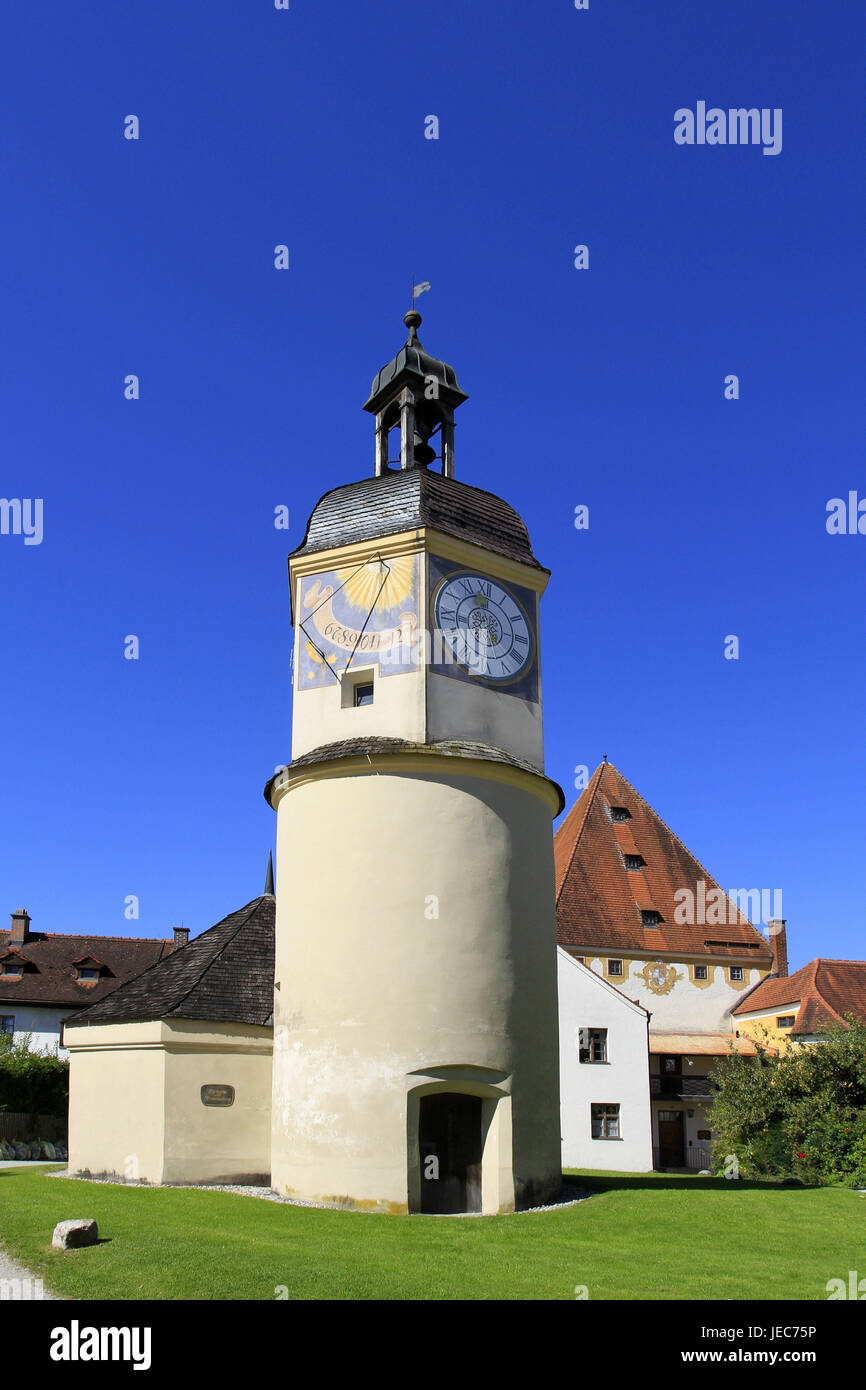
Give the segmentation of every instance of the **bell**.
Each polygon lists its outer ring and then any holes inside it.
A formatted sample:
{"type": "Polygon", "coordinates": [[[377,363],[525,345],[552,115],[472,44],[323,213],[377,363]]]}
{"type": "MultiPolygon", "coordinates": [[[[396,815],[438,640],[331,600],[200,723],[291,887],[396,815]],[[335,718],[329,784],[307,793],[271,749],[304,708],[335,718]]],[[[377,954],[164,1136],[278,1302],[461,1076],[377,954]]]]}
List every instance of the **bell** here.
{"type": "Polygon", "coordinates": [[[416,466],[426,467],[435,460],[437,456],[434,449],[427,443],[423,442],[416,436],[414,447],[414,459],[416,466]]]}

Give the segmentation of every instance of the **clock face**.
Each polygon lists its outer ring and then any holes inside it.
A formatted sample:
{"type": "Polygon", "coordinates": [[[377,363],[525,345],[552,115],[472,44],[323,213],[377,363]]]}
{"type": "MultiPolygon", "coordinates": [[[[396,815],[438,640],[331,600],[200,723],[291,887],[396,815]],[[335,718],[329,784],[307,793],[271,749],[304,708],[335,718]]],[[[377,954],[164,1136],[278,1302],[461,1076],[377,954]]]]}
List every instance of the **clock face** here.
{"type": "Polygon", "coordinates": [[[440,583],[433,596],[433,614],[436,627],[454,660],[472,674],[494,683],[505,684],[519,679],[527,670],[533,658],[533,637],[531,624],[521,603],[509,589],[499,582],[472,571],[464,571],[449,576],[440,583]]]}

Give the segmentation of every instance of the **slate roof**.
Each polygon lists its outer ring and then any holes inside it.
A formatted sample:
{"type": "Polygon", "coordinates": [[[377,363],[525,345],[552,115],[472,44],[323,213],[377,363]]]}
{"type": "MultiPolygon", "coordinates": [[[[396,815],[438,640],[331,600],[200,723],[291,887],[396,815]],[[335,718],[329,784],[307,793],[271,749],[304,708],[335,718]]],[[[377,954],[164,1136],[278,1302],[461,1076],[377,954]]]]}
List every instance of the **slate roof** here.
{"type": "MultiPolygon", "coordinates": [[[[450,740],[423,744],[397,738],[382,736],[368,736],[351,738],[320,746],[296,758],[288,765],[289,769],[358,756],[408,753],[464,759],[472,758],[503,764],[526,772],[547,782],[557,792],[561,811],[565,803],[561,788],[531,763],[495,746],[467,740],[450,740]]],[[[282,772],[278,772],[266,784],[264,795],[270,806],[270,793],[282,772]]]]}
{"type": "Polygon", "coordinates": [[[845,1015],[852,1014],[866,1024],[866,961],[851,961],[817,958],[790,976],[768,979],[759,983],[738,1002],[732,1013],[738,1015],[754,1012],[792,1012],[799,1003],[793,1036],[820,1033],[826,1026],[845,1022],[845,1015]]]}
{"type": "Polygon", "coordinates": [[[126,982],[174,952],[173,940],[38,932],[29,931],[23,945],[10,947],[11,931],[0,931],[0,959],[13,951],[21,960],[23,967],[20,979],[0,974],[0,1013],[22,1004],[77,1008],[86,1007],[110,994],[126,982]],[[86,957],[105,968],[97,981],[77,981],[73,966],[86,964],[86,957]]]}
{"type": "Polygon", "coordinates": [[[544,569],[533,555],[527,529],[517,512],[498,496],[421,467],[390,472],[352,482],[325,493],[309,518],[303,543],[291,554],[295,557],[349,544],[428,527],[539,569],[544,569]]]}
{"type": "Polygon", "coordinates": [[[626,952],[630,950],[654,954],[705,955],[718,959],[735,959],[769,967],[774,955],[768,942],[726,896],[724,926],[676,923],[676,891],[687,888],[696,893],[696,884],[703,879],[707,895],[720,886],[611,762],[601,764],[557,831],[554,842],[558,945],[570,950],[587,947],[626,952]],[[641,910],[658,912],[662,919],[658,927],[643,926],[641,910]],[[638,871],[626,869],[625,855],[639,855],[645,862],[638,871]],[[613,821],[610,807],[622,807],[631,814],[624,822],[613,821]]]}
{"type": "Polygon", "coordinates": [[[190,941],[187,945],[66,1023],[68,1027],[170,1018],[180,1018],[267,1026],[272,1023],[274,974],[275,898],[265,893],[190,941]]]}

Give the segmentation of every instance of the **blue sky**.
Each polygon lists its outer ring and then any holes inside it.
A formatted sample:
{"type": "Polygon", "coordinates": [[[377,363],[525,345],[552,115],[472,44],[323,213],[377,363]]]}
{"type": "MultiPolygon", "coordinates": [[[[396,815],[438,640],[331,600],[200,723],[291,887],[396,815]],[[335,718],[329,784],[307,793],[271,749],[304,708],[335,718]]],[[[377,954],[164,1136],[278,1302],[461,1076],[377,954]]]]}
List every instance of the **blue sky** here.
{"type": "Polygon", "coordinates": [[[506,497],[526,519],[537,555],[553,574],[542,608],[547,770],[573,795],[574,768],[609,756],[725,887],[782,888],[793,968],[815,955],[864,956],[864,537],[826,534],[826,501],[866,487],[863,459],[863,100],[859,6],[737,1],[723,7],[552,3],[333,4],[164,0],[131,6],[53,1],[8,12],[0,61],[4,276],[2,497],[44,499],[43,543],[0,535],[4,665],[0,877],[3,911],[27,906],[35,929],[163,936],[182,920],[196,933],[260,892],[275,824],[261,787],[288,752],[291,707],[286,559],[320,493],[372,471],[372,420],[360,410],[374,372],[398,349],[411,278],[433,284],[420,301],[424,347],[454,363],[469,398],[457,418],[457,476],[506,497]],[[783,148],[675,145],[674,111],[697,104],[783,109],[783,148]],[[140,661],[123,660],[123,638],[140,636],[140,661]],[[141,400],[124,400],[126,374],[140,376],[141,400]],[[278,504],[290,507],[289,535],[271,524],[278,504]],[[574,245],[589,245],[590,270],[574,270],[574,245]],[[590,506],[589,530],[574,530],[574,505],[590,506]],[[122,138],[126,115],[139,115],[140,140],[122,138]],[[273,269],[277,243],[289,245],[290,270],[273,269]],[[740,660],[723,659],[726,635],[740,637],[740,660]],[[727,374],[739,375],[740,400],[723,399],[727,374]],[[122,915],[128,894],[141,900],[137,923],[122,915]],[[423,138],[427,115],[439,116],[439,140],[423,138]]]}

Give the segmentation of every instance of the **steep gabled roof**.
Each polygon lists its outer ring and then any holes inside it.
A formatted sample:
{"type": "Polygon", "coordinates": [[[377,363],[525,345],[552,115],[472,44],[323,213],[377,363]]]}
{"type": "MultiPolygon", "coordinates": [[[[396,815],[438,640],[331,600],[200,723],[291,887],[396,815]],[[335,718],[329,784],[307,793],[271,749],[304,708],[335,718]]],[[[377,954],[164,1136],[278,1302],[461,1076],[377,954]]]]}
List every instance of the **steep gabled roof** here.
{"type": "Polygon", "coordinates": [[[267,1026],[273,1013],[275,898],[266,893],[232,914],[101,1001],[82,1011],[67,1023],[67,1027],[176,1018],[233,1022],[267,1026]]]}
{"type": "Polygon", "coordinates": [[[844,1024],[846,1015],[852,1014],[866,1023],[866,961],[850,961],[816,958],[790,976],[762,981],[738,1002],[732,1013],[737,1016],[754,1012],[766,1013],[791,1010],[799,1004],[793,1036],[819,1033],[828,1026],[844,1024]]]}
{"type": "Polygon", "coordinates": [[[723,890],[650,806],[612,764],[603,761],[557,831],[554,844],[558,942],[561,947],[696,955],[749,960],[768,967],[774,958],[770,945],[727,896],[722,897],[725,925],[676,922],[677,892],[687,888],[696,896],[701,880],[707,895],[723,890]],[[641,911],[658,913],[662,921],[655,927],[643,926],[641,911]],[[637,856],[644,861],[638,871],[626,869],[625,855],[637,856]],[[611,807],[623,808],[629,815],[623,822],[612,820],[611,807]]]}
{"type": "Polygon", "coordinates": [[[21,947],[9,947],[11,931],[0,931],[0,955],[14,960],[13,951],[25,962],[20,978],[0,977],[0,1012],[25,1004],[64,1008],[90,1006],[174,951],[174,943],[168,940],[73,934],[29,932],[21,947]],[[103,969],[98,981],[79,981],[75,968],[87,958],[95,960],[103,969]]]}

